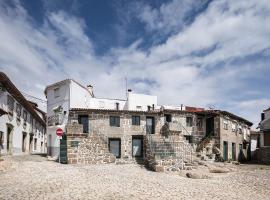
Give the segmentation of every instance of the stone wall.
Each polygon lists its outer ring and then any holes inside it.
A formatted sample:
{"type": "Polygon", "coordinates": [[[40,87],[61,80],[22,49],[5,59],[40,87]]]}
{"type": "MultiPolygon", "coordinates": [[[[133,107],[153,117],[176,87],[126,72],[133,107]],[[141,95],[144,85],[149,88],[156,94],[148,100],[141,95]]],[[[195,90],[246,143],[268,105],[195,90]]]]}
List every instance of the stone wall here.
{"type": "Polygon", "coordinates": [[[68,124],[67,127],[67,155],[68,163],[71,164],[92,164],[111,163],[115,162],[115,156],[109,153],[106,143],[101,137],[97,135],[93,135],[89,136],[88,135],[83,133],[83,129],[82,125],[74,123],[72,124],[68,124]]]}
{"type": "Polygon", "coordinates": [[[268,147],[261,147],[257,150],[256,150],[258,162],[263,163],[265,163],[270,164],[270,146],[268,147]]]}

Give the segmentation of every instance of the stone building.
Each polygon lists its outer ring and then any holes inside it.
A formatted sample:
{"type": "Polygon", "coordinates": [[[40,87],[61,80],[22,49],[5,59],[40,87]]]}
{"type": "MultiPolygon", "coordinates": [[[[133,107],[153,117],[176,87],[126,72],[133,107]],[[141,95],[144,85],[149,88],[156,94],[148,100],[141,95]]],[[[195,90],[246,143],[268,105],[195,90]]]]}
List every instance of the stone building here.
{"type": "Polygon", "coordinates": [[[214,110],[184,106],[172,106],[158,105],[156,96],[133,93],[130,89],[127,93],[127,99],[112,99],[98,98],[94,96],[93,87],[84,87],[75,81],[69,79],[48,86],[45,91],[48,101],[48,134],[52,138],[56,138],[55,133],[55,129],[60,127],[64,130],[65,134],[61,141],[56,139],[50,141],[49,146],[55,145],[55,148],[59,148],[58,153],[54,150],[54,156],[59,156],[60,151],[60,161],[71,163],[96,163],[119,162],[144,162],[151,168],[157,171],[167,169],[184,168],[185,163],[192,162],[192,155],[196,150],[205,155],[203,159],[215,159],[212,149],[216,149],[215,153],[224,160],[241,160],[247,158],[247,149],[249,138],[249,130],[252,123],[240,117],[226,111],[214,110]],[[59,115],[62,121],[53,122],[51,119],[59,119],[59,115]]]}
{"type": "Polygon", "coordinates": [[[259,142],[258,148],[259,146],[257,153],[257,158],[259,162],[268,163],[270,163],[270,108],[268,108],[261,113],[261,121],[259,124],[258,128],[260,129],[259,133],[258,144],[259,142]]]}
{"type": "Polygon", "coordinates": [[[12,155],[30,153],[46,153],[46,132],[45,113],[38,109],[36,104],[32,102],[27,101],[23,95],[3,72],[0,72],[0,110],[1,114],[0,121],[0,146],[1,154],[7,154],[12,155]]]}

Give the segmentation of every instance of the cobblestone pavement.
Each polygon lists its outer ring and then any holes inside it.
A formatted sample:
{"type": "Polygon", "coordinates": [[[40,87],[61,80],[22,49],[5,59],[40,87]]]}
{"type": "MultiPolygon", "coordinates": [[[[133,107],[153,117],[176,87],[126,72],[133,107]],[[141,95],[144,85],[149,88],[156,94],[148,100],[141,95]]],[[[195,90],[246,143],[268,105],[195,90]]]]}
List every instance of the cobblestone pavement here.
{"type": "Polygon", "coordinates": [[[250,167],[246,166],[241,170],[209,179],[191,179],[180,176],[178,172],[172,173],[159,173],[148,171],[144,168],[140,166],[132,164],[118,165],[111,164],[103,165],[81,166],[75,165],[63,165],[52,161],[48,161],[44,158],[37,156],[22,156],[11,158],[13,166],[6,170],[0,170],[0,199],[58,199],[130,199],[167,199],[249,199],[270,199],[270,170],[254,166],[250,167]]]}

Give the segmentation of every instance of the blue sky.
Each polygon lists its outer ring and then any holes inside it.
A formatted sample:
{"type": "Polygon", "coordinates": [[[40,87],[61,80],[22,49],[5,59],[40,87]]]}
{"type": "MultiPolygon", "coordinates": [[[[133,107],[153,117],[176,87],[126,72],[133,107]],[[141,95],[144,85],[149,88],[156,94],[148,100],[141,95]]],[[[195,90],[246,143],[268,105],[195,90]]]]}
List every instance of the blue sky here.
{"type": "Polygon", "coordinates": [[[46,85],[67,78],[73,78],[85,85],[92,84],[96,95],[100,97],[125,98],[125,76],[128,80],[128,86],[136,92],[158,95],[159,104],[171,105],[178,105],[182,104],[209,108],[224,109],[244,117],[257,124],[262,110],[270,106],[270,61],[270,0],[221,0],[217,1],[203,0],[180,0],[154,1],[102,0],[43,0],[1,0],[0,5],[0,69],[7,74],[20,90],[43,99],[45,98],[43,91],[46,85]]]}

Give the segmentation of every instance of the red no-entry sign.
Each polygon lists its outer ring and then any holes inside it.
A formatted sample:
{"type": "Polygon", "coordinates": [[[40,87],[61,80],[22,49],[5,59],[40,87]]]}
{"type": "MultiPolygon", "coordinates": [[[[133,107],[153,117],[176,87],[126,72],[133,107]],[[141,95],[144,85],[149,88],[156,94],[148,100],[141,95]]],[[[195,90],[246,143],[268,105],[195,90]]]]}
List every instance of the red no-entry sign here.
{"type": "Polygon", "coordinates": [[[57,128],[56,131],[57,136],[62,136],[63,134],[63,130],[61,128],[57,128]]]}

